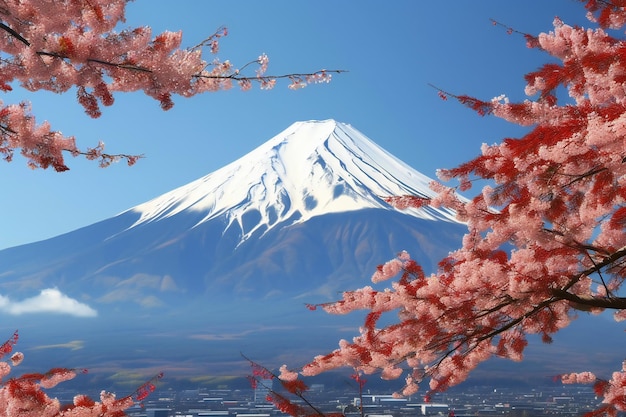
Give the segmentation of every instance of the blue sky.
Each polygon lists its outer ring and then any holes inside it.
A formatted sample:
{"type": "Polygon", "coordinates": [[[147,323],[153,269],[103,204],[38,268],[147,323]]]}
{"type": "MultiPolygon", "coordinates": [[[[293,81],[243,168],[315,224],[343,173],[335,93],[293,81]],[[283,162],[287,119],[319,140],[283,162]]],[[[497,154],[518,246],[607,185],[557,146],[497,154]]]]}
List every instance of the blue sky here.
{"type": "Polygon", "coordinates": [[[482,118],[452,101],[441,101],[429,82],[456,94],[466,93],[487,99],[503,94],[515,99],[523,99],[524,76],[549,58],[538,51],[526,49],[523,39],[489,23],[490,17],[530,34],[550,30],[556,14],[567,23],[589,26],[582,3],[574,0],[493,0],[444,2],[347,0],[333,2],[293,1],[288,0],[223,2],[196,0],[136,0],[128,5],[126,26],[152,26],[155,33],[165,30],[183,30],[185,47],[195,45],[223,25],[229,27],[229,36],[222,40],[219,57],[240,66],[266,52],[270,58],[269,73],[307,72],[323,68],[349,70],[329,83],[293,92],[282,82],[274,90],[242,92],[236,89],[184,99],[176,96],[174,109],[163,113],[158,103],[139,94],[116,94],[116,103],[95,120],[85,115],[74,94],[26,93],[18,89],[2,98],[4,102],[31,101],[35,115],[67,135],[75,135],[83,148],[104,140],[110,153],[141,153],[147,157],[131,168],[122,163],[106,169],[79,159],[69,159],[71,171],[64,173],[28,169],[22,157],[0,165],[3,182],[3,214],[0,218],[0,249],[52,237],[104,219],[214,171],[250,151],[296,121],[333,118],[351,125],[426,175],[434,176],[437,168],[454,166],[476,155],[482,142],[494,143],[507,136],[519,136],[523,130],[492,118],[482,118]]]}

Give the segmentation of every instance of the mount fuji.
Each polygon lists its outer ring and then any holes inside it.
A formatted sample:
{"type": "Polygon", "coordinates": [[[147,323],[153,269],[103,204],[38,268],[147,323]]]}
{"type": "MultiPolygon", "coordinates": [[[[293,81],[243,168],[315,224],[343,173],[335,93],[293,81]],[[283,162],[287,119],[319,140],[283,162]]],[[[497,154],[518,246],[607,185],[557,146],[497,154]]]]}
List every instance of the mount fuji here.
{"type": "Polygon", "coordinates": [[[330,120],[296,123],[240,159],[197,180],[96,224],[44,241],[0,251],[0,290],[15,295],[51,287],[89,304],[96,310],[122,302],[146,308],[177,309],[181,302],[233,299],[262,300],[300,298],[302,302],[334,299],[340,291],[362,284],[378,265],[405,248],[429,267],[449,251],[463,230],[450,211],[428,208],[398,211],[383,201],[384,196],[411,194],[427,197],[434,195],[427,186],[431,180],[388,153],[351,126],[330,120]]]}
{"type": "Polygon", "coordinates": [[[190,381],[194,384],[210,383],[234,376],[245,377],[247,364],[240,352],[267,365],[301,364],[318,354],[334,349],[339,339],[353,337],[363,318],[357,315],[339,317],[306,310],[304,304],[336,300],[342,291],[366,286],[377,265],[406,250],[428,270],[457,245],[467,227],[455,221],[453,212],[431,208],[398,211],[383,200],[385,196],[410,194],[426,197],[434,195],[428,187],[430,179],[387,152],[350,125],[327,120],[298,122],[234,162],[199,179],[125,211],[113,217],[54,238],[0,251],[0,311],[7,337],[18,327],[21,335],[19,348],[27,354],[24,366],[37,371],[55,366],[87,367],[100,389],[121,382],[140,385],[148,374],[164,370],[170,381],[190,381]]]}
{"type": "Polygon", "coordinates": [[[246,155],[216,171],[108,219],[50,239],[0,251],[0,314],[9,329],[20,328],[22,343],[34,365],[54,351],[55,362],[46,366],[83,366],[95,370],[161,369],[171,374],[198,376],[231,373],[233,364],[245,364],[238,352],[265,357],[289,356],[299,361],[336,346],[337,339],[354,333],[361,319],[356,317],[339,318],[308,311],[303,305],[337,299],[342,291],[366,286],[376,267],[406,249],[428,269],[456,245],[465,229],[450,211],[427,208],[398,211],[382,200],[385,196],[409,194],[427,197],[434,194],[428,187],[430,179],[387,152],[350,125],[328,120],[297,122],[246,155]]]}

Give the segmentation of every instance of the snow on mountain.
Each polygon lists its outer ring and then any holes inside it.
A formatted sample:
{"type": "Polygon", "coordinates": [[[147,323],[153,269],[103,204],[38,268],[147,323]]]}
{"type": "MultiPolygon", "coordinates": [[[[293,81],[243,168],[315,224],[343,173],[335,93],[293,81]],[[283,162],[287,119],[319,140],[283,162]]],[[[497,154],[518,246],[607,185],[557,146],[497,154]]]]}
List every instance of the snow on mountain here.
{"type": "MultiPolygon", "coordinates": [[[[129,210],[140,214],[140,218],[130,227],[171,217],[187,210],[204,214],[196,226],[224,215],[229,226],[236,224],[241,232],[241,241],[245,241],[255,232],[260,230],[265,233],[277,225],[301,223],[320,215],[373,208],[395,210],[380,197],[407,194],[429,197],[434,194],[428,187],[430,179],[387,152],[353,127],[333,120],[297,122],[238,160],[208,175],[129,210]]],[[[422,219],[454,221],[453,212],[429,208],[407,210],[405,213],[422,219]]]]}

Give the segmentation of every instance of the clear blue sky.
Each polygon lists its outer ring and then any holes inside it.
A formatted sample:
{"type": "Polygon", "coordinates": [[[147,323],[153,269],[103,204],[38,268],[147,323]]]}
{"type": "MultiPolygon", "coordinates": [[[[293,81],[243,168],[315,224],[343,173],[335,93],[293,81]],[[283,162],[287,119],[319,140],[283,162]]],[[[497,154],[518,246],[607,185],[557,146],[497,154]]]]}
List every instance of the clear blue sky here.
{"type": "Polygon", "coordinates": [[[61,95],[15,91],[2,98],[6,102],[29,100],[38,119],[51,121],[53,127],[76,137],[83,148],[104,140],[110,153],[141,153],[147,156],[131,169],[122,163],[106,169],[79,159],[69,159],[71,171],[64,173],[27,169],[21,156],[0,165],[3,182],[3,211],[0,220],[0,249],[52,237],[104,219],[207,174],[240,157],[296,121],[333,118],[350,124],[426,175],[434,176],[436,168],[453,166],[477,154],[481,143],[494,143],[506,136],[518,136],[522,131],[495,119],[481,118],[453,101],[441,101],[428,82],[458,94],[465,93],[488,99],[503,93],[514,99],[523,98],[523,75],[546,61],[546,55],[526,48],[523,39],[489,23],[491,17],[527,33],[550,31],[554,15],[571,24],[588,25],[581,2],[573,0],[462,0],[445,2],[349,0],[330,2],[279,0],[268,1],[136,0],[128,5],[127,27],[150,25],[156,33],[165,30],[183,30],[185,46],[193,46],[224,24],[231,34],[222,40],[219,57],[240,66],[264,52],[270,56],[270,73],[306,72],[323,68],[349,70],[327,85],[311,86],[293,93],[284,82],[271,91],[231,91],[207,94],[189,99],[176,97],[174,109],[163,113],[156,102],[138,94],[117,94],[115,106],[106,109],[98,121],[85,116],[73,93],[61,95]]]}

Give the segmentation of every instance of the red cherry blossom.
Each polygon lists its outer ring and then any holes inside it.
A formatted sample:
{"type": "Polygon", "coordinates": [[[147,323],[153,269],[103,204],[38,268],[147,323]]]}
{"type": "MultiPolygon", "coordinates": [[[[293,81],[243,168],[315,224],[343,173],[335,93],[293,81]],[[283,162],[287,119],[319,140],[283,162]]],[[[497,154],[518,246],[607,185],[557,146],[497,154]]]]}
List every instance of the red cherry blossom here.
{"type": "MultiPolygon", "coordinates": [[[[416,196],[393,196],[386,200],[402,208],[429,205],[453,209],[468,229],[459,247],[448,255],[431,275],[423,275],[411,259],[403,255],[379,267],[371,279],[375,282],[397,277],[384,292],[367,287],[344,293],[339,301],[319,306],[331,314],[344,314],[358,310],[369,312],[359,334],[352,341],[342,340],[334,352],[316,357],[300,371],[306,376],[346,366],[367,374],[376,373],[391,377],[402,377],[397,368],[405,368],[406,387],[399,393],[414,394],[421,382],[434,393],[463,382],[479,364],[496,357],[522,361],[529,334],[537,334],[548,344],[552,335],[570,324],[578,311],[598,312],[607,309],[615,311],[616,320],[626,319],[626,301],[622,288],[626,275],[626,53],[624,41],[602,27],[621,28],[626,24],[626,12],[622,1],[583,1],[601,27],[593,29],[569,26],[556,17],[553,31],[535,36],[523,34],[530,47],[538,48],[550,55],[550,62],[526,76],[528,100],[511,103],[504,95],[486,100],[439,90],[439,94],[456,100],[483,116],[494,116],[529,129],[521,138],[506,138],[499,144],[483,146],[481,155],[457,167],[439,171],[440,181],[459,180],[459,186],[433,182],[430,187],[439,194],[428,201],[416,196]],[[469,201],[460,197],[456,191],[470,189],[477,179],[488,184],[469,201]],[[378,318],[396,313],[397,320],[378,318]]],[[[612,415],[625,410],[626,364],[603,381],[584,369],[561,377],[563,382],[590,383],[605,403],[600,412],[612,415]]]]}

